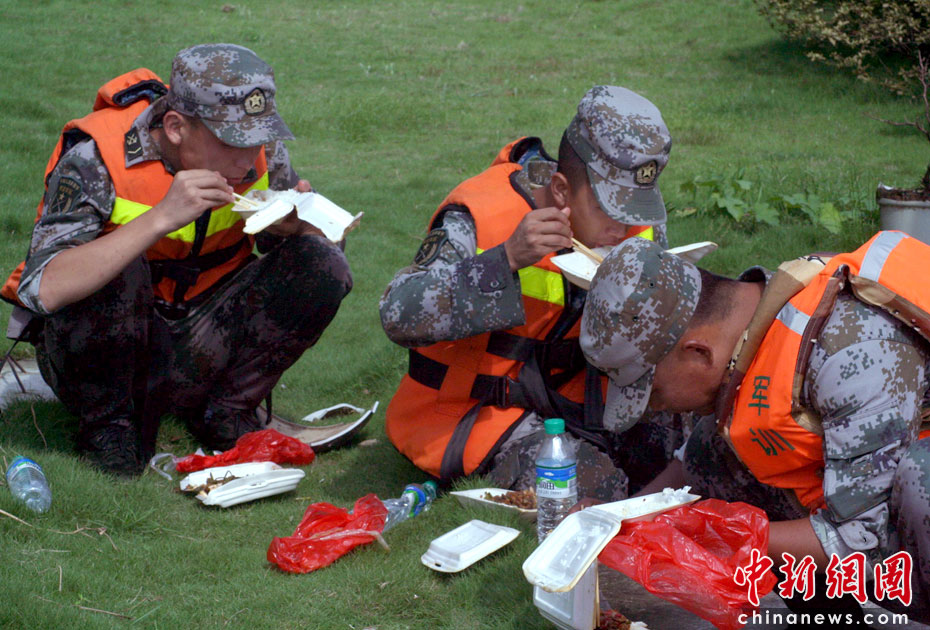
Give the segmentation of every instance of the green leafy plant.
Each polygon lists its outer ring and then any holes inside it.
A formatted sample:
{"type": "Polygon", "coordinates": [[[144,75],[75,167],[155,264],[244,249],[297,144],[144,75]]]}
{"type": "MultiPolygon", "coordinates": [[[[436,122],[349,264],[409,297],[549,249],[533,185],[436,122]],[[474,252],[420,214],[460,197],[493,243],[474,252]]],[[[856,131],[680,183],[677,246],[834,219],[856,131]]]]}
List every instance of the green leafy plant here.
{"type": "Polygon", "coordinates": [[[682,184],[680,188],[681,192],[688,194],[695,200],[706,197],[711,207],[724,212],[735,221],[753,225],[756,221],[771,225],[777,225],[778,219],[777,214],[768,202],[761,199],[761,191],[753,191],[753,182],[744,178],[741,172],[731,178],[698,176],[682,184]]]}
{"type": "Polygon", "coordinates": [[[698,206],[703,205],[706,210],[720,212],[728,216],[741,227],[752,229],[758,223],[774,226],[780,225],[788,216],[798,217],[833,234],[839,234],[845,221],[858,219],[867,203],[865,199],[849,195],[841,195],[832,201],[824,200],[817,193],[806,192],[766,195],[763,189],[757,186],[740,171],[732,176],[697,176],[679,186],[682,193],[688,195],[690,205],[678,212],[678,216],[685,216],[699,211],[698,206]]]}

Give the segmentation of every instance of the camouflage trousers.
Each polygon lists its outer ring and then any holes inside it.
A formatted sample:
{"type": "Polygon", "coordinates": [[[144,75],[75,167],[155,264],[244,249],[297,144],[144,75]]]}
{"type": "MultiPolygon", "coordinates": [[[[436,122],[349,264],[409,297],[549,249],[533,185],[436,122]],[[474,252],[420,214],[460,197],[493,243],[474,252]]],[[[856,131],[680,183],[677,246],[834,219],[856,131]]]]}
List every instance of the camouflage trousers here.
{"type": "MultiPolygon", "coordinates": [[[[133,423],[142,435],[142,454],[152,453],[159,420],[164,413],[173,413],[188,421],[196,437],[211,430],[197,423],[224,424],[244,414],[254,416],[254,409],[270,393],[284,371],[317,341],[353,284],[344,252],[317,235],[288,238],[262,257],[249,262],[202,303],[179,319],[166,319],[155,309],[150,268],[144,257],[136,260],[100,291],[45,318],[43,330],[35,348],[42,375],[72,414],[79,416],[83,434],[113,423],[133,423]]],[[[228,439],[226,444],[206,444],[212,448],[229,448],[228,439]]]]}
{"type": "MultiPolygon", "coordinates": [[[[809,516],[809,511],[803,507],[791,492],[759,482],[738,459],[723,438],[718,435],[714,416],[702,418],[695,426],[687,442],[684,459],[685,483],[691,486],[693,492],[707,498],[718,498],[729,502],[742,501],[763,509],[772,521],[791,520],[809,516]]],[[[897,539],[896,549],[908,551],[913,559],[912,588],[916,605],[930,606],[930,437],[913,443],[898,462],[889,507],[892,517],[892,540],[897,539]]]]}
{"type": "MultiPolygon", "coordinates": [[[[590,442],[566,433],[567,440],[575,450],[577,461],[578,498],[594,498],[607,502],[625,499],[661,472],[670,461],[676,448],[683,442],[679,418],[665,414],[643,420],[622,435],[611,436],[613,458],[590,442]]],[[[494,456],[487,472],[498,487],[520,490],[536,486],[535,460],[545,434],[543,423],[545,419],[531,411],[519,423],[494,456]]]]}

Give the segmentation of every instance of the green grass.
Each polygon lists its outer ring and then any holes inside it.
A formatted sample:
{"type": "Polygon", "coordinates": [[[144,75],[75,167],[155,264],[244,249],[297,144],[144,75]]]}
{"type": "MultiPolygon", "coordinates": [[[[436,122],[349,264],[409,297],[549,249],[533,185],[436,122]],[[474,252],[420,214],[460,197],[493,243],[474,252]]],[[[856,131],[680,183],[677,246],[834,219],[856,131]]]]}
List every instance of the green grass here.
{"type": "MultiPolygon", "coordinates": [[[[897,120],[914,116],[915,106],[825,67],[810,65],[800,50],[779,40],[748,0],[521,2],[422,2],[399,0],[329,3],[288,0],[224,3],[41,0],[31,3],[0,0],[0,130],[0,269],[12,269],[26,251],[44,166],[63,122],[86,113],[98,85],[121,72],[144,65],[167,79],[174,52],[195,42],[228,41],[252,47],[276,69],[280,110],[299,139],[289,144],[295,166],[316,188],[350,211],[365,210],[365,219],[347,243],[356,286],[323,338],[284,377],[275,393],[276,409],[294,417],[341,401],[385,407],[405,367],[405,352],[385,339],[378,320],[377,299],[395,271],[410,262],[431,212],[450,188],[487,165],[502,145],[521,135],[540,135],[553,152],[582,94],[596,82],[624,85],[648,97],[661,109],[674,139],[671,161],[659,182],[670,209],[683,209],[689,202],[678,186],[700,175],[729,177],[739,170],[766,194],[815,193],[825,200],[847,195],[864,200],[860,220],[833,236],[794,218],[777,228],[741,229],[717,213],[673,214],[669,227],[671,245],[714,239],[722,248],[705,260],[708,268],[731,275],[756,262],[770,267],[799,253],[853,248],[878,228],[872,196],[877,183],[914,186],[925,168],[928,149],[918,136],[868,119],[867,112],[897,120]]],[[[363,432],[378,443],[320,455],[295,493],[225,510],[205,509],[154,474],[119,483],[93,471],[72,453],[73,419],[55,404],[20,405],[0,419],[0,448],[7,459],[20,452],[36,458],[47,470],[55,496],[51,512],[36,518],[0,491],[0,508],[27,520],[33,527],[0,517],[0,627],[409,628],[544,628],[519,567],[535,545],[530,525],[461,506],[444,496],[430,513],[389,533],[390,554],[376,547],[361,549],[321,572],[288,576],[270,567],[264,556],[271,537],[291,534],[308,503],[323,500],[346,506],[369,491],[388,497],[423,475],[394,451],[383,434],[383,412],[363,432]],[[457,576],[438,575],[419,564],[428,541],[471,518],[482,518],[522,528],[515,543],[457,576]]],[[[168,422],[159,436],[160,448],[184,455],[195,447],[181,426],[168,422]]]]}

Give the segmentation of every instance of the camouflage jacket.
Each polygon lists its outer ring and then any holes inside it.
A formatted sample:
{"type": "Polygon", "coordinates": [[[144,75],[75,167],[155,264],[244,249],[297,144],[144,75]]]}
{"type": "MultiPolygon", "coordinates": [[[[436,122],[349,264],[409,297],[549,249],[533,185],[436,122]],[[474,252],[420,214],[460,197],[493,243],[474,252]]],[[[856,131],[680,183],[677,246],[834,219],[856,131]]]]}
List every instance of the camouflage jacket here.
{"type": "MultiPolygon", "coordinates": [[[[52,258],[62,251],[91,241],[99,236],[109,220],[115,201],[115,192],[108,172],[93,140],[88,138],[77,143],[66,152],[48,178],[41,217],[35,225],[18,295],[23,304],[36,313],[49,314],[41,303],[38,293],[43,271],[52,258]],[[57,198],[62,181],[68,188],[68,204],[57,203],[56,211],[48,211],[57,198]]],[[[162,160],[167,170],[172,173],[171,167],[163,158],[150,132],[159,122],[166,108],[164,99],[159,99],[150,105],[135,121],[142,150],[138,155],[127,161],[127,166],[147,160],[162,160]]],[[[298,177],[291,165],[287,150],[283,142],[277,141],[265,146],[270,188],[280,190],[291,188],[297,184],[298,177]]]]}
{"type": "Polygon", "coordinates": [[[808,374],[804,384],[804,396],[821,416],[824,433],[823,441],[824,471],[823,487],[826,507],[811,516],[811,522],[827,554],[835,553],[842,558],[857,550],[875,558],[898,551],[888,506],[892,490],[897,462],[905,449],[917,439],[921,420],[921,406],[928,387],[930,348],[913,330],[878,308],[866,305],[845,292],[840,295],[811,355],[808,374]]]}
{"type": "MultiPolygon", "coordinates": [[[[921,420],[921,405],[929,384],[930,345],[911,329],[879,308],[865,304],[844,291],[839,296],[810,356],[801,399],[820,416],[822,422],[824,467],[823,489],[826,506],[809,517],[815,532],[828,556],[835,553],[841,558],[861,550],[872,560],[878,560],[898,550],[889,508],[897,462],[901,454],[917,437],[921,420]]],[[[757,267],[742,274],[739,279],[758,280],[762,271],[767,281],[771,275],[757,267]]]]}
{"type": "Polygon", "coordinates": [[[413,264],[399,271],[392,280],[380,301],[381,320],[385,331],[392,341],[406,347],[425,346],[439,341],[460,339],[495,330],[504,330],[524,324],[525,316],[518,274],[510,270],[503,244],[476,255],[477,241],[474,221],[465,208],[446,212],[427,238],[441,239],[439,250],[427,260],[420,262],[427,240],[421,248],[413,264]]]}
{"type": "MultiPolygon", "coordinates": [[[[477,241],[475,224],[466,207],[448,206],[422,244],[411,265],[400,270],[393,278],[380,301],[380,311],[383,328],[392,341],[406,347],[424,346],[440,341],[457,340],[492,331],[509,329],[526,323],[519,276],[510,270],[503,244],[476,255],[477,241]]],[[[521,170],[515,181],[529,199],[533,189],[547,185],[556,167],[555,162],[535,162],[534,167],[521,170]]],[[[667,248],[666,225],[662,224],[654,227],[656,241],[667,248]]]]}

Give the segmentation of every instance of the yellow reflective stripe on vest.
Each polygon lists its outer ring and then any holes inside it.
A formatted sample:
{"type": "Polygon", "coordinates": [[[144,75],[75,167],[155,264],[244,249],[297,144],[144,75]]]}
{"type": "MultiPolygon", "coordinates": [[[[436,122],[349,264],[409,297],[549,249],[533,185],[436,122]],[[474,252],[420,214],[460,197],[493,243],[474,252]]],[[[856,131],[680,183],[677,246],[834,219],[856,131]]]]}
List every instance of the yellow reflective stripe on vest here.
{"type": "MultiPolygon", "coordinates": [[[[524,296],[552,303],[564,307],[565,301],[563,278],[560,273],[546,270],[533,266],[528,266],[518,271],[521,285],[521,292],[524,296]]],[[[481,254],[485,250],[477,248],[476,253],[481,254]]]]}
{"type": "Polygon", "coordinates": [[[636,236],[647,239],[647,240],[654,241],[654,229],[650,226],[648,229],[636,235],[636,236]]]}
{"type": "MultiPolygon", "coordinates": [[[[117,196],[109,222],[118,225],[123,225],[140,216],[152,207],[123,198],[117,196]]],[[[241,220],[240,214],[232,210],[232,204],[228,204],[215,210],[211,213],[206,235],[208,237],[231,227],[237,222],[241,220]]],[[[195,240],[196,230],[195,221],[165,235],[165,238],[191,243],[195,240]]],[[[267,189],[269,181],[268,174],[266,173],[246,191],[267,189]]]]}

